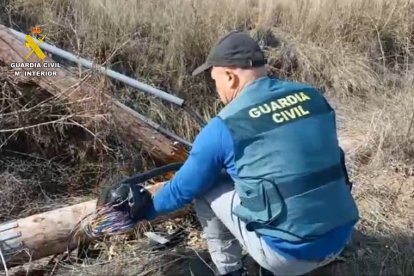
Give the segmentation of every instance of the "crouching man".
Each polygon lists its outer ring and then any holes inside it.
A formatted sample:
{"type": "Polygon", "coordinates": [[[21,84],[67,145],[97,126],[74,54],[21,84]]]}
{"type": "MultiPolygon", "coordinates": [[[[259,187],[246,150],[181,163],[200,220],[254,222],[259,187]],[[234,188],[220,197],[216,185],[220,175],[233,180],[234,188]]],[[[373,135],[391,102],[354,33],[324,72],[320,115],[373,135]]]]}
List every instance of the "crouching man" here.
{"type": "Polygon", "coordinates": [[[257,43],[247,34],[240,32],[231,32],[216,43],[205,63],[194,71],[193,76],[209,69],[221,101],[227,106],[204,127],[196,138],[188,158],[173,179],[165,183],[154,196],[143,219],[151,220],[162,214],[174,211],[194,201],[196,211],[208,244],[208,248],[219,275],[242,275],[242,246],[261,267],[276,275],[301,275],[331,262],[338,256],[349,240],[353,229],[359,217],[357,206],[351,194],[342,151],[338,143],[334,111],[320,93],[310,85],[279,80],[267,76],[264,55],[257,43]]]}

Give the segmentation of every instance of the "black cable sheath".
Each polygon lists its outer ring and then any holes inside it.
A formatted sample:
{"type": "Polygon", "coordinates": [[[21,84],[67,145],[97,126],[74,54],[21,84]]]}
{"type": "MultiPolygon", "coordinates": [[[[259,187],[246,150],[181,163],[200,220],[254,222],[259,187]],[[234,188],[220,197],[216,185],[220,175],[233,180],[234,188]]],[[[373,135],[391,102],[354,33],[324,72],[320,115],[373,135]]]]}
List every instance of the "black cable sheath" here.
{"type": "Polygon", "coordinates": [[[122,180],[120,184],[127,183],[138,184],[149,180],[157,176],[159,176],[172,171],[178,171],[183,164],[182,162],[175,162],[177,163],[172,163],[159,167],[150,170],[142,173],[139,173],[135,175],[124,180],[122,180]]]}

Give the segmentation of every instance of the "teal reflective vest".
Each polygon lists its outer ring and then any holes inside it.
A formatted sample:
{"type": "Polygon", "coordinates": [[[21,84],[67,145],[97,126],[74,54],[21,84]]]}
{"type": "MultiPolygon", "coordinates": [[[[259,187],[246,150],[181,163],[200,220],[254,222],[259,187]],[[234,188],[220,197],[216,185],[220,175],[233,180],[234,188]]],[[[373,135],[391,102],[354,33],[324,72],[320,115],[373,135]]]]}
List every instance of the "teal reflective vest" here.
{"type": "Polygon", "coordinates": [[[244,88],[240,95],[225,107],[218,115],[229,129],[234,143],[235,161],[238,177],[235,181],[235,189],[242,203],[234,208],[233,213],[246,223],[247,230],[293,242],[315,239],[336,228],[349,222],[358,220],[359,216],[356,204],[346,183],[340,156],[340,150],[336,130],[335,113],[323,96],[314,88],[308,85],[277,80],[264,76],[244,88]]]}

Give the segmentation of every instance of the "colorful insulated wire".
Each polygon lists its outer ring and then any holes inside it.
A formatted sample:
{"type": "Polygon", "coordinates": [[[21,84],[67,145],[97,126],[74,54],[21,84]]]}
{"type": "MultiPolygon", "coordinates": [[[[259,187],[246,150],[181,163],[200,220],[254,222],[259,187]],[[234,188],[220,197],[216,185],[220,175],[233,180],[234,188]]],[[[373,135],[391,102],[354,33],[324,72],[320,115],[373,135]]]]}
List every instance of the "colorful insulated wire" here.
{"type": "Polygon", "coordinates": [[[133,230],[136,224],[135,222],[131,220],[126,212],[119,211],[113,208],[113,206],[104,206],[88,216],[81,224],[83,226],[77,231],[83,231],[85,235],[92,239],[107,236],[125,233],[133,230]]]}

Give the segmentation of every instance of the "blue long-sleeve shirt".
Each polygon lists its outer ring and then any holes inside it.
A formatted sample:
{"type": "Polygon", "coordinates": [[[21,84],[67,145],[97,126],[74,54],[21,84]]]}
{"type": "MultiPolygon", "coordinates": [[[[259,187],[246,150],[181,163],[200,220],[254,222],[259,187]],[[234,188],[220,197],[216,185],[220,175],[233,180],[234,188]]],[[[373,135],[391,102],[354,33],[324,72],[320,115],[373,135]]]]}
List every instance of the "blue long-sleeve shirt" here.
{"type": "MultiPolygon", "coordinates": [[[[188,158],[172,180],[167,182],[153,197],[153,205],[146,215],[146,219],[150,220],[160,215],[179,209],[192,202],[192,200],[201,195],[205,191],[213,188],[216,183],[223,167],[233,179],[237,179],[237,172],[234,160],[233,141],[230,132],[223,122],[219,117],[215,117],[205,126],[197,136],[194,142],[188,158]]],[[[328,255],[341,249],[345,241],[349,239],[354,223],[350,223],[334,230],[318,240],[306,243],[302,243],[296,244],[281,240],[274,237],[264,236],[263,238],[270,247],[282,254],[300,259],[321,259],[328,255]]]]}

